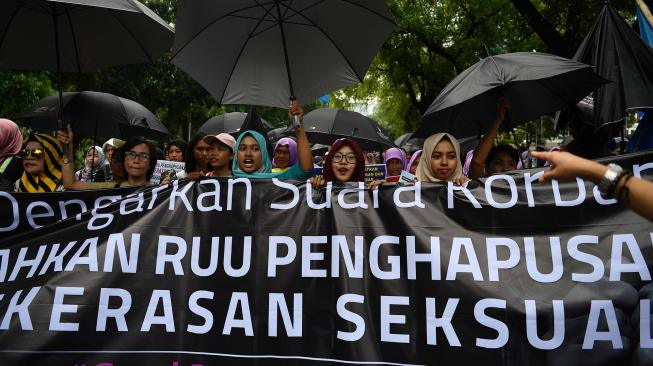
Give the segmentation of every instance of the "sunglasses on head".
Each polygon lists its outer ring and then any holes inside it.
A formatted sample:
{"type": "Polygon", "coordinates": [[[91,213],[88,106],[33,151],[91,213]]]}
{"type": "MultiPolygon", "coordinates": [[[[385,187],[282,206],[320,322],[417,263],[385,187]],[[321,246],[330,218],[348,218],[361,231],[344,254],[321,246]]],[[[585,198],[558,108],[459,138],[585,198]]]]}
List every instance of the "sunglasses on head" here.
{"type": "Polygon", "coordinates": [[[39,148],[35,148],[37,149],[23,149],[22,154],[23,158],[27,158],[31,155],[32,157],[36,159],[40,159],[42,158],[44,154],[44,150],[39,148]]]}

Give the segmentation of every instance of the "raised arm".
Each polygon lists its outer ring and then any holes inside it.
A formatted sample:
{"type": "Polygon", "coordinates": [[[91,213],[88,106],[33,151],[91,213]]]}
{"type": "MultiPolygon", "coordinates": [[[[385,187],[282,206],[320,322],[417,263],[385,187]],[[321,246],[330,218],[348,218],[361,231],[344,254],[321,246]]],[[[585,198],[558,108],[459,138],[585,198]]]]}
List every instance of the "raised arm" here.
{"type": "Polygon", "coordinates": [[[292,121],[295,115],[299,116],[301,122],[299,126],[296,130],[297,151],[299,163],[302,169],[307,172],[313,170],[313,158],[309,142],[304,128],[303,121],[304,111],[297,101],[293,99],[288,112],[289,117],[292,121]]]}
{"type": "MultiPolygon", "coordinates": [[[[578,176],[589,180],[598,185],[608,170],[606,166],[593,161],[587,160],[566,152],[532,152],[533,156],[551,162],[550,170],[546,171],[540,179],[541,182],[549,179],[570,180],[578,176]]],[[[617,198],[628,207],[640,215],[653,222],[653,183],[649,181],[633,177],[622,176],[617,183],[613,191],[613,196],[617,198]]]]}
{"type": "Polygon", "coordinates": [[[485,134],[474,151],[472,160],[470,165],[469,178],[474,179],[484,176],[486,160],[496,138],[499,128],[505,117],[506,112],[511,106],[510,101],[505,98],[500,98],[497,102],[497,108],[494,120],[492,122],[490,129],[485,134]]]}
{"type": "Polygon", "coordinates": [[[63,156],[62,165],[62,177],[64,188],[72,190],[82,190],[91,189],[91,185],[87,182],[83,182],[75,180],[75,174],[73,159],[73,133],[69,124],[67,127],[67,131],[59,130],[57,134],[57,138],[62,144],[66,144],[69,146],[67,154],[63,156]]]}

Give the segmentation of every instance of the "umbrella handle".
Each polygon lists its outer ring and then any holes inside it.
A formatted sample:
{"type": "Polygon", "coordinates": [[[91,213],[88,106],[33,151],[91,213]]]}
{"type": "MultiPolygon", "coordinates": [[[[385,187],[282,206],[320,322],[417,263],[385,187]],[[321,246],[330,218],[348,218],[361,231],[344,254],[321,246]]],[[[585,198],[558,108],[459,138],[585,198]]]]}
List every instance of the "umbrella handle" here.
{"type": "MultiPolygon", "coordinates": [[[[300,127],[300,123],[299,116],[295,115],[293,116],[292,130],[299,128],[300,127]]],[[[289,98],[291,105],[296,99],[297,98],[293,95],[292,94],[289,98]]]]}
{"type": "MultiPolygon", "coordinates": [[[[58,120],[58,125],[60,130],[65,131],[67,131],[67,125],[69,124],[64,125],[64,121],[60,118],[58,120]]],[[[68,156],[69,151],[69,147],[68,144],[63,144],[62,147],[62,151],[64,156],[68,156]]]]}

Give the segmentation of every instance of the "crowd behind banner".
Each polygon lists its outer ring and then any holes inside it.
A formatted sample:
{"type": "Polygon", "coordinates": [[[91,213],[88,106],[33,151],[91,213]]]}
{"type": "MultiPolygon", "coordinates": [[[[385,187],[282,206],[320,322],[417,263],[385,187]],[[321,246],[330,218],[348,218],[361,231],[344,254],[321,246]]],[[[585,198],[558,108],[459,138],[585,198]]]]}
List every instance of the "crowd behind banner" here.
{"type": "MultiPolygon", "coordinates": [[[[103,190],[33,194],[0,192],[0,340],[3,363],[87,364],[217,364],[227,362],[250,364],[306,364],[322,361],[358,364],[426,365],[471,363],[481,358],[488,364],[555,365],[588,357],[600,364],[649,364],[652,346],[651,315],[652,224],[612,200],[601,196],[594,184],[585,181],[537,183],[537,169],[473,180],[463,187],[450,182],[378,187],[367,191],[362,183],[327,184],[324,188],[277,179],[211,178],[194,181],[176,180],[166,185],[103,190]]],[[[616,162],[648,180],[653,172],[650,153],[627,156],[616,162]]]]}
{"type": "MultiPolygon", "coordinates": [[[[155,142],[138,136],[126,141],[114,138],[85,150],[83,169],[74,169],[75,132],[69,126],[54,135],[31,133],[24,141],[15,123],[2,119],[2,184],[0,205],[0,343],[8,364],[23,364],[48,359],[52,364],[161,363],[217,364],[227,358],[246,363],[306,363],[317,361],[413,365],[470,362],[481,357],[490,364],[518,363],[555,364],[591,354],[601,360],[648,364],[653,343],[650,331],[650,277],[652,237],[650,223],[623,208],[618,201],[628,202],[629,178],[651,178],[651,153],[617,157],[625,169],[605,185],[595,179],[544,183],[544,172],[528,168],[546,164],[507,145],[493,144],[510,102],[501,98],[492,127],[472,151],[463,151],[456,137],[446,133],[431,135],[416,152],[393,147],[381,153],[363,151],[353,137],[337,138],[321,159],[315,159],[302,123],[272,148],[264,132],[245,130],[237,134],[198,135],[189,141],[176,140],[160,150],[155,142]]],[[[304,111],[295,101],[287,116],[302,118],[304,111]]]]}

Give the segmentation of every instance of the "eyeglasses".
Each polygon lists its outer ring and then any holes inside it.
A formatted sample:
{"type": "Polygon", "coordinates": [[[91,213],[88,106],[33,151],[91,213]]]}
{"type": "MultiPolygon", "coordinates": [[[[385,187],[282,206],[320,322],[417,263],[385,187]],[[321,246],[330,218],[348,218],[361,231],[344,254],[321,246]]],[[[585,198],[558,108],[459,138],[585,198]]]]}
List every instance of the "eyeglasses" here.
{"type": "Polygon", "coordinates": [[[149,161],[150,159],[150,154],[146,153],[143,152],[139,153],[132,151],[128,151],[124,153],[126,159],[130,160],[134,160],[138,157],[139,162],[140,161],[149,161]]]}
{"type": "Polygon", "coordinates": [[[28,148],[22,150],[22,158],[26,158],[31,155],[33,158],[37,159],[37,160],[42,158],[44,154],[44,150],[38,148],[34,149],[26,149],[28,148]]]}
{"type": "Polygon", "coordinates": [[[333,155],[333,162],[338,163],[343,161],[344,158],[347,163],[356,163],[357,160],[356,155],[349,153],[351,154],[343,154],[338,152],[333,155]]]}

